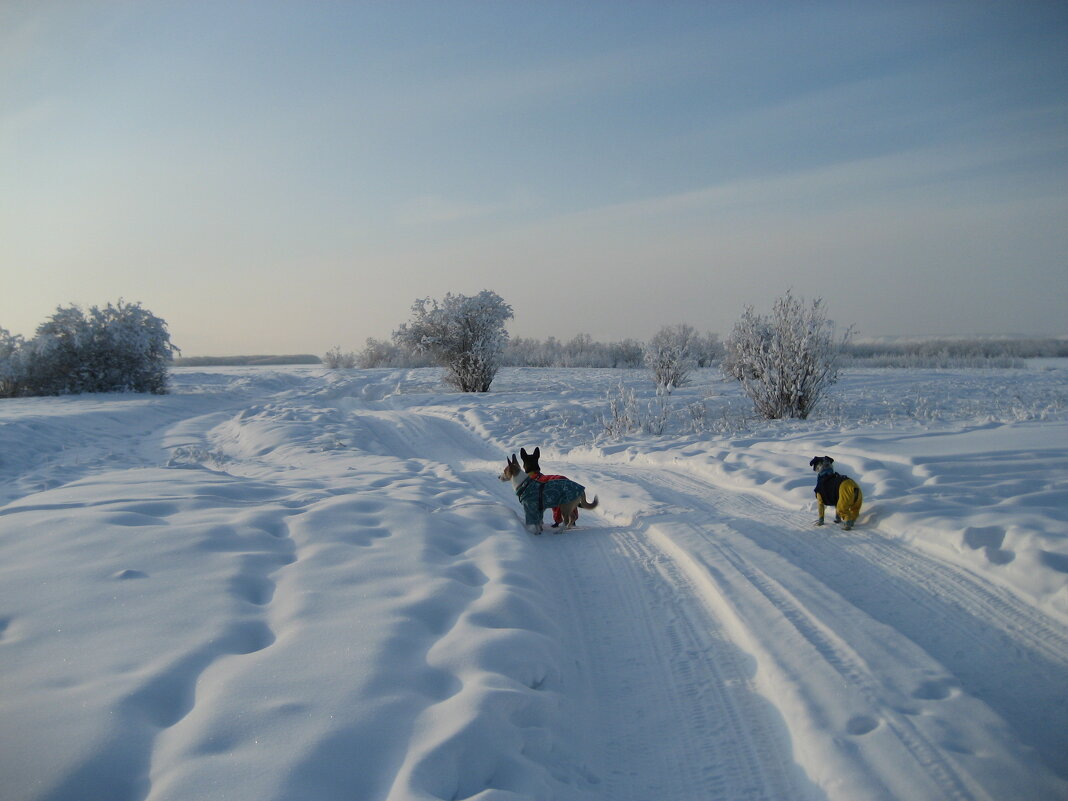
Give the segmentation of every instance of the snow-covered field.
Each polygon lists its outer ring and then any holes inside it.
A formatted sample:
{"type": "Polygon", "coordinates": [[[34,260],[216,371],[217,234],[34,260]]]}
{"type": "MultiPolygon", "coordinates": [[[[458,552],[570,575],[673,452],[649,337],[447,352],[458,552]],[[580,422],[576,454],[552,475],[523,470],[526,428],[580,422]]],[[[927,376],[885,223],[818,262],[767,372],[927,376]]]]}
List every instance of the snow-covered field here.
{"type": "Polygon", "coordinates": [[[1012,799],[1068,799],[1068,364],[1049,361],[1022,371],[851,370],[815,420],[769,423],[752,419],[738,391],[710,370],[673,395],[664,416],[645,372],[514,369],[502,370],[488,395],[445,392],[434,370],[325,371],[319,368],[176,369],[171,396],[109,395],[0,401],[0,797],[6,801],[361,801],[415,799],[666,801],[1012,799]],[[582,482],[602,503],[574,532],[530,536],[509,486],[496,480],[506,454],[539,445],[544,469],[582,482]],[[809,458],[825,453],[862,485],[867,499],[858,529],[816,528],[809,458]],[[604,435],[610,402],[628,398],[620,383],[636,392],[629,406],[656,430],[604,435]]]}

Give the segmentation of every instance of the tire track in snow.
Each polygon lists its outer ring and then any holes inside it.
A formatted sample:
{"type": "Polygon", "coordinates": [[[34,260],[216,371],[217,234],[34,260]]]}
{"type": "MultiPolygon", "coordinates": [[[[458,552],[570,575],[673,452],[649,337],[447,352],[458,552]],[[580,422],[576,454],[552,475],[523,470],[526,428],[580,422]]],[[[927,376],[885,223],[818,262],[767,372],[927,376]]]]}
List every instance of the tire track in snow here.
{"type": "Polygon", "coordinates": [[[588,697],[585,707],[599,759],[604,797],[619,801],[687,801],[694,798],[765,799],[804,798],[803,779],[792,762],[783,722],[752,687],[753,661],[739,650],[708,611],[676,561],[630,530],[597,527],[550,539],[539,549],[560,577],[560,585],[575,612],[576,642],[584,656],[588,697]]]}
{"type": "MultiPolygon", "coordinates": [[[[1063,778],[1068,778],[1068,633],[1058,622],[1007,591],[960,568],[865,529],[839,534],[837,529],[799,529],[796,514],[769,505],[761,509],[761,522],[750,521],[736,530],[757,546],[786,559],[875,619],[904,635],[953,673],[964,691],[982,700],[1012,726],[1020,740],[1036,749],[1048,767],[1063,778]]],[[[705,513],[752,518],[751,499],[738,493],[725,492],[699,479],[674,471],[658,470],[642,476],[642,482],[663,486],[671,502],[686,504],[705,513]]]]}
{"type": "MultiPolygon", "coordinates": [[[[932,595],[932,606],[948,606],[962,613],[973,614],[1025,646],[1056,662],[1068,665],[1068,629],[1033,606],[980,576],[911,548],[897,540],[880,537],[876,529],[859,528],[849,534],[830,527],[820,530],[798,526],[798,514],[768,505],[760,510],[761,520],[769,525],[760,530],[750,529],[746,535],[757,544],[782,555],[827,581],[858,566],[872,565],[891,574],[913,588],[920,587],[932,595]],[[850,561],[849,570],[819,571],[823,565],[842,565],[844,559],[850,561]]],[[[711,492],[717,495],[715,510],[739,517],[752,517],[751,500],[740,493],[726,492],[698,479],[672,471],[666,480],[662,472],[658,479],[689,496],[704,497],[711,492]]]]}
{"type": "MultiPolygon", "coordinates": [[[[847,734],[864,736],[884,724],[937,789],[939,798],[985,798],[986,792],[946,754],[947,740],[933,734],[913,707],[969,692],[1014,725],[1016,739],[1036,747],[1064,736],[1064,679],[1068,662],[1063,629],[1031,606],[959,569],[890,541],[876,539],[877,546],[851,552],[847,546],[876,537],[871,531],[842,536],[798,529],[796,517],[776,508],[763,508],[755,516],[750,497],[727,491],[670,467],[612,466],[601,470],[605,480],[640,486],[658,511],[636,524],[651,531],[666,549],[688,562],[686,548],[701,554],[689,567],[707,578],[711,595],[726,595],[732,572],[765,599],[765,606],[785,619],[870,707],[881,710],[878,716],[856,715],[847,724],[847,734]],[[897,711],[880,700],[881,664],[862,620],[848,621],[870,615],[936,656],[958,675],[919,683],[897,711]],[[855,608],[819,609],[807,584],[840,595],[855,608]],[[836,629],[845,625],[844,641],[836,629]],[[867,650],[867,660],[853,649],[867,650]]],[[[1046,747],[1042,756],[1054,773],[1063,767],[1064,752],[1046,747]]],[[[1046,775],[1036,781],[1039,797],[1058,797],[1048,789],[1057,783],[1046,775]]],[[[1026,767],[1013,765],[1019,773],[1026,776],[1026,767]]]]}
{"type": "MultiPolygon", "coordinates": [[[[582,529],[557,536],[549,533],[530,540],[573,614],[563,625],[572,633],[568,647],[577,662],[571,725],[582,731],[588,771],[596,776],[601,797],[615,801],[691,801],[698,798],[751,799],[761,801],[814,797],[792,757],[781,717],[752,687],[752,661],[731,642],[674,560],[628,530],[604,527],[596,514],[584,513],[582,529]]],[[[430,413],[361,411],[353,423],[373,437],[377,451],[404,460],[425,460],[427,471],[447,474],[481,490],[482,502],[468,490],[450,502],[500,504],[516,516],[516,536],[529,537],[520,525],[521,515],[510,488],[495,478],[503,452],[461,424],[430,413]]]]}
{"type": "Polygon", "coordinates": [[[987,796],[973,794],[966,780],[943,755],[941,748],[909,721],[908,714],[889,712],[881,700],[879,676],[874,675],[865,660],[849,644],[815,617],[785,586],[729,548],[722,548],[721,552],[729,564],[765,598],[771,606],[788,621],[842,679],[845,684],[854,690],[869,708],[882,712],[878,717],[861,714],[851,716],[845,725],[846,733],[860,736],[870,733],[881,725],[888,726],[922,772],[927,774],[939,791],[938,797],[963,801],[987,796]]]}

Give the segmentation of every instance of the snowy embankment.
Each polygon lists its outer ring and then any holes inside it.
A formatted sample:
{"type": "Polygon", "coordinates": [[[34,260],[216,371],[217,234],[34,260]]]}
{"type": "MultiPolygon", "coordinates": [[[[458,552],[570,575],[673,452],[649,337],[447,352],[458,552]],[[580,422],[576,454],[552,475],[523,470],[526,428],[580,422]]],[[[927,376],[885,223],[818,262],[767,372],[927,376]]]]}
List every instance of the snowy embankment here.
{"type": "Polygon", "coordinates": [[[849,371],[825,413],[812,421],[767,423],[749,419],[735,389],[708,373],[674,395],[666,416],[639,371],[503,370],[489,395],[461,395],[441,390],[435,370],[326,372],[318,368],[177,370],[173,395],[19,399],[0,404],[0,796],[17,801],[172,799],[632,799],[1060,799],[1068,791],[1068,368],[1055,364],[1026,371],[849,371]],[[597,513],[582,513],[579,531],[534,537],[524,533],[510,487],[495,480],[506,452],[541,445],[545,470],[568,474],[602,499],[597,513]],[[854,532],[815,527],[808,459],[826,452],[866,490],[865,512],[854,532]],[[635,389],[634,410],[667,437],[632,431],[607,440],[603,420],[622,380],[635,389]]]}

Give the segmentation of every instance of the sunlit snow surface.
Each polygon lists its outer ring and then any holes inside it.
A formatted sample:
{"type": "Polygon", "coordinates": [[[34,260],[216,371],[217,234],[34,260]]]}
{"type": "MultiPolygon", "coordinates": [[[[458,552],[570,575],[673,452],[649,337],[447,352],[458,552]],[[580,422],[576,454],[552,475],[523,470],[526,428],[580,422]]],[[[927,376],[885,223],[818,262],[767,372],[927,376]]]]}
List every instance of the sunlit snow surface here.
{"type": "Polygon", "coordinates": [[[504,369],[487,395],[450,393],[435,370],[326,371],[319,368],[178,368],[170,396],[114,395],[0,400],[0,798],[16,801],[480,799],[606,799],[610,801],[949,799],[1062,799],[1068,789],[1068,364],[1053,361],[1018,370],[851,370],[810,421],[760,422],[736,388],[709,370],[662,400],[644,371],[504,369]],[[545,471],[571,476],[601,500],[574,531],[530,536],[510,487],[496,479],[507,454],[538,445],[545,471]],[[867,500],[857,529],[816,528],[810,457],[825,454],[861,484],[867,500]],[[623,432],[612,412],[629,405],[639,427],[623,432]]]}

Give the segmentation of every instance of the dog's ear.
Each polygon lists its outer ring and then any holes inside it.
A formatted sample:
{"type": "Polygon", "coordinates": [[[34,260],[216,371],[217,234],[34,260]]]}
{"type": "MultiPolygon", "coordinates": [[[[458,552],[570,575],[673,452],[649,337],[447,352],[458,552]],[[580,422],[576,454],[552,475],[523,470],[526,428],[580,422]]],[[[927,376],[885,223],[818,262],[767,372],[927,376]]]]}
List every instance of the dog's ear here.
{"type": "Polygon", "coordinates": [[[529,456],[525,450],[525,449],[521,447],[520,454],[525,461],[529,456]]]}
{"type": "Polygon", "coordinates": [[[540,446],[536,446],[532,454],[533,458],[538,459],[540,458],[540,446]]]}
{"type": "Polygon", "coordinates": [[[833,458],[828,456],[824,456],[823,459],[829,464],[833,464],[834,460],[833,458]]]}

